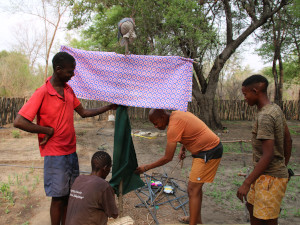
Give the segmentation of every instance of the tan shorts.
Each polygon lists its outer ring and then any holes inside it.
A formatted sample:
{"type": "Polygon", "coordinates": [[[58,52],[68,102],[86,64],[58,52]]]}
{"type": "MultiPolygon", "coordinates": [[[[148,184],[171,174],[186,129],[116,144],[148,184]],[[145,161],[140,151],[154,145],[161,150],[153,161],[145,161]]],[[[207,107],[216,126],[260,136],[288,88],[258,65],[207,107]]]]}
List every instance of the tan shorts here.
{"type": "Polygon", "coordinates": [[[189,181],[196,183],[209,183],[213,182],[215,176],[219,165],[221,160],[221,158],[217,159],[212,159],[205,163],[204,159],[200,158],[194,158],[192,164],[191,173],[190,171],[189,181]]]}
{"type": "Polygon", "coordinates": [[[259,219],[265,220],[274,219],[278,218],[280,211],[280,207],[283,196],[284,197],[288,181],[288,178],[280,178],[274,177],[267,175],[261,175],[251,186],[247,196],[247,202],[253,205],[253,216],[259,219]]]}

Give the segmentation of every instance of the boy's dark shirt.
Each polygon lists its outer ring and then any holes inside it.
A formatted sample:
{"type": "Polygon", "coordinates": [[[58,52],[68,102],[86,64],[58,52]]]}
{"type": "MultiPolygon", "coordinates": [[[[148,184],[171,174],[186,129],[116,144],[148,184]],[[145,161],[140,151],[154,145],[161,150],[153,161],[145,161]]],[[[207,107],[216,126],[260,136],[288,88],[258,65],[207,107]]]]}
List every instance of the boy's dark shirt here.
{"type": "Polygon", "coordinates": [[[258,111],[257,117],[253,124],[252,131],[253,162],[255,166],[258,162],[262,156],[262,140],[274,140],[274,156],[268,167],[263,174],[281,178],[288,178],[288,173],[287,169],[285,165],[284,150],[284,138],[286,122],[284,115],[282,111],[278,105],[273,103],[266,105],[258,111]]]}
{"type": "Polygon", "coordinates": [[[102,225],[107,224],[108,217],[112,217],[113,214],[118,214],[118,210],[115,201],[114,192],[112,188],[107,181],[97,176],[91,175],[81,175],[77,177],[71,189],[68,206],[67,212],[66,225],[81,225],[85,224],[102,225]]]}

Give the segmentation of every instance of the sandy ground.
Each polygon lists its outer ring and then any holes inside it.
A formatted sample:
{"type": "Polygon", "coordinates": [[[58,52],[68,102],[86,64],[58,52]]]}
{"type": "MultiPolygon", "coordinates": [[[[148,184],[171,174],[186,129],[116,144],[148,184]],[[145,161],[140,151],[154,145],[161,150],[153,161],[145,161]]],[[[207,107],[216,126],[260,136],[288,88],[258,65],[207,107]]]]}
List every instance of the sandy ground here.
{"type": "MultiPolygon", "coordinates": [[[[7,185],[13,196],[0,200],[0,218],[1,224],[41,224],[46,225],[50,224],[49,209],[51,199],[45,196],[43,185],[43,158],[40,158],[36,135],[14,129],[11,124],[0,129],[0,162],[1,166],[0,181],[2,194],[7,185]]],[[[244,206],[236,199],[235,194],[239,183],[244,179],[236,175],[240,171],[245,170],[244,163],[250,167],[252,157],[250,152],[239,154],[230,151],[224,154],[218,173],[215,184],[209,184],[204,186],[204,197],[202,209],[203,221],[208,224],[246,224],[244,213],[244,206]],[[229,193],[227,198],[222,196],[220,192],[229,193]]],[[[112,156],[113,148],[114,122],[92,120],[91,118],[74,122],[77,136],[77,151],[79,159],[80,169],[83,173],[91,171],[90,160],[94,152],[98,150],[105,150],[112,156]]],[[[166,142],[165,132],[156,130],[151,124],[145,121],[132,121],[132,129],[134,133],[143,132],[158,132],[158,136],[154,139],[133,136],[134,143],[139,164],[149,163],[163,155],[166,142]]],[[[146,208],[138,208],[134,206],[141,203],[134,192],[124,195],[124,216],[130,215],[138,224],[154,224],[151,216],[146,208]]],[[[216,131],[222,141],[231,140],[250,140],[251,121],[226,122],[222,124],[228,128],[228,133],[216,131]]],[[[177,163],[177,155],[173,161],[163,167],[147,172],[167,173],[169,177],[178,179],[181,187],[186,188],[188,172],[192,161],[191,157],[186,157],[182,170],[177,163]]],[[[175,210],[167,203],[158,208],[156,217],[161,224],[171,224],[178,223],[177,217],[185,214],[182,209],[175,210]]],[[[297,132],[293,134],[293,143],[294,151],[291,161],[296,173],[300,173],[299,161],[300,131],[300,121],[289,121],[289,125],[297,132]]],[[[286,208],[299,209],[300,184],[296,183],[296,189],[291,192],[291,197],[287,199],[286,208]]],[[[294,211],[279,217],[280,224],[300,224],[300,212],[294,211]]]]}

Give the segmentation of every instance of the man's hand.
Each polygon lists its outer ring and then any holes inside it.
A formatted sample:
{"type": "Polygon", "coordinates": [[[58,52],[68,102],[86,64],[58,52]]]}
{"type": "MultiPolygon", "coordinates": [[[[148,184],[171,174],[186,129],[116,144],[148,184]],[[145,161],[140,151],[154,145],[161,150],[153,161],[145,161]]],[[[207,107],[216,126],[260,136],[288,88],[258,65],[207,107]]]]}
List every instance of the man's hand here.
{"type": "Polygon", "coordinates": [[[53,136],[54,132],[54,128],[50,127],[49,126],[49,131],[46,135],[45,133],[45,136],[41,142],[40,141],[40,145],[43,145],[47,143],[49,139],[53,136]]]}
{"type": "Polygon", "coordinates": [[[242,185],[238,190],[237,193],[237,197],[243,202],[244,198],[246,200],[247,195],[250,189],[251,184],[255,182],[263,173],[267,168],[271,161],[274,156],[274,140],[270,139],[264,139],[266,140],[262,140],[262,148],[263,154],[256,165],[254,169],[245,180],[242,185]]]}
{"type": "Polygon", "coordinates": [[[248,184],[244,182],[240,188],[239,188],[237,192],[237,197],[243,202],[244,202],[244,198],[246,202],[247,200],[247,195],[250,189],[250,184],[248,184]]]}
{"type": "Polygon", "coordinates": [[[180,151],[179,155],[178,156],[179,160],[184,160],[186,158],[185,151],[180,151]]]}
{"type": "Polygon", "coordinates": [[[139,174],[141,174],[147,171],[148,170],[148,166],[145,164],[146,165],[142,165],[136,168],[136,171],[135,169],[134,173],[139,174]]]}
{"type": "Polygon", "coordinates": [[[185,147],[182,145],[181,149],[178,156],[179,160],[184,160],[186,157],[185,153],[186,151],[185,147]]]}

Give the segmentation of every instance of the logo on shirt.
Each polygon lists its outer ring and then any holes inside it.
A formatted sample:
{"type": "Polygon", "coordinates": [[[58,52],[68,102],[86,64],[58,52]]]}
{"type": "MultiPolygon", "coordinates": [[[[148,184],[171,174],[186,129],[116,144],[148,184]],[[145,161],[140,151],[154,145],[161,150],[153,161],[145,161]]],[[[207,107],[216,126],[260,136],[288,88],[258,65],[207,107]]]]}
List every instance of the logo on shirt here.
{"type": "Polygon", "coordinates": [[[83,199],[84,197],[83,195],[82,197],[82,192],[71,189],[71,191],[70,196],[73,197],[80,199],[83,199]]]}

